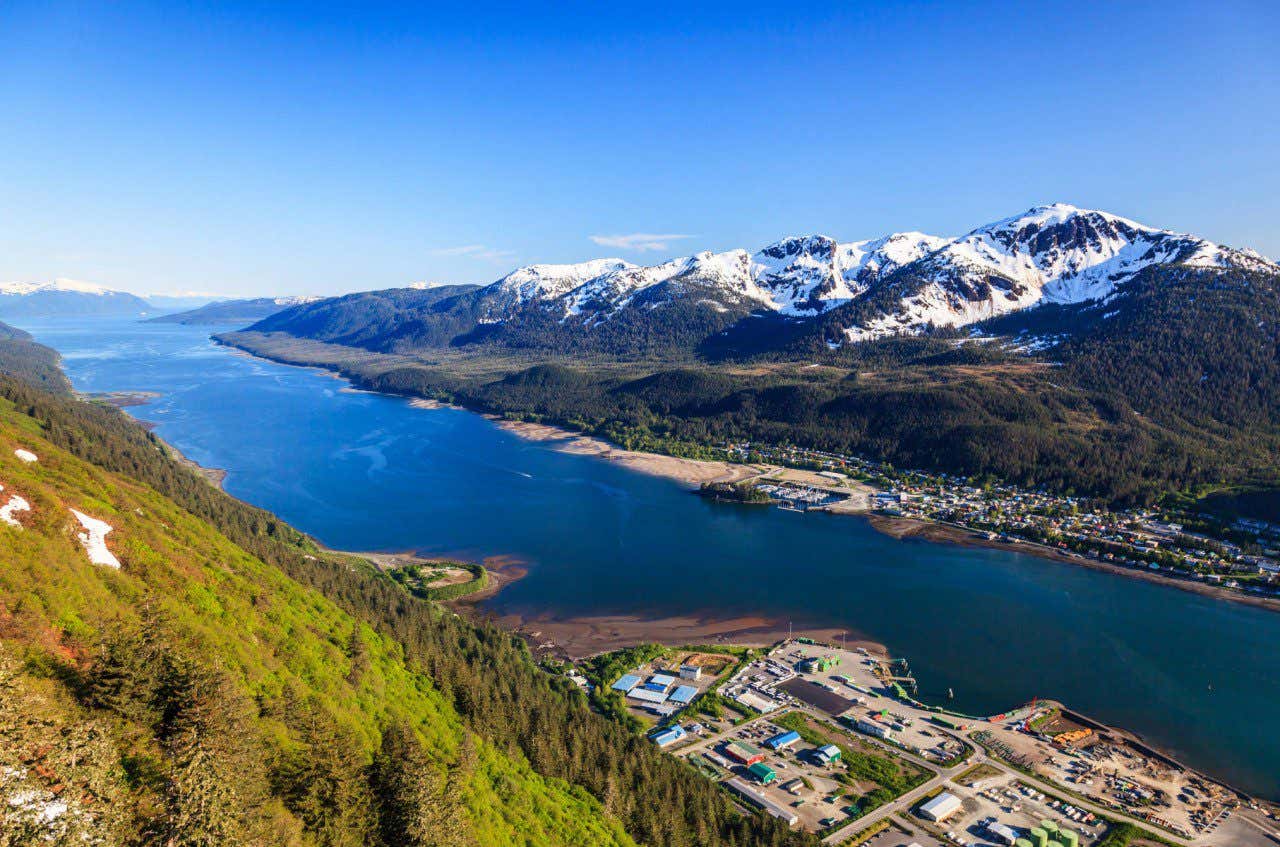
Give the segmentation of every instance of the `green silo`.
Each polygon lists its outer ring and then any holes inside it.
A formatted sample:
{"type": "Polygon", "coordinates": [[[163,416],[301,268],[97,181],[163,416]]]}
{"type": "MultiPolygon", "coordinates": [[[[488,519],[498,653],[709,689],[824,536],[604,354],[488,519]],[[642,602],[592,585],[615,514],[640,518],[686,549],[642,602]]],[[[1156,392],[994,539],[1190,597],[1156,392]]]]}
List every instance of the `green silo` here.
{"type": "Polygon", "coordinates": [[[1015,840],[1014,847],[1035,847],[1030,840],[1025,838],[1019,838],[1015,840]]]}
{"type": "Polygon", "coordinates": [[[1034,827],[1030,829],[1029,834],[1035,847],[1047,847],[1048,843],[1048,834],[1042,827],[1034,827]]]}
{"type": "Polygon", "coordinates": [[[1062,843],[1063,847],[1078,847],[1079,843],[1079,838],[1078,833],[1072,830],[1063,829],[1058,832],[1058,840],[1062,843]]]}
{"type": "Polygon", "coordinates": [[[1058,826],[1056,822],[1049,819],[1045,819],[1040,822],[1039,827],[1044,830],[1051,837],[1058,832],[1058,826]]]}

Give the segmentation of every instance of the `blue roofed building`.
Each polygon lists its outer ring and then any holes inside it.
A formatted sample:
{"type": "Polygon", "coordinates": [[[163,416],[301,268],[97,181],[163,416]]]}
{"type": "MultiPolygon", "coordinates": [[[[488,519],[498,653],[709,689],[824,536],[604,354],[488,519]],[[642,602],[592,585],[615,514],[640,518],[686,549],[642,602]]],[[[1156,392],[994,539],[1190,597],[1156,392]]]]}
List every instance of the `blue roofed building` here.
{"type": "Polygon", "coordinates": [[[771,749],[776,750],[784,749],[799,742],[801,738],[800,734],[796,731],[787,731],[774,736],[765,741],[765,745],[771,749]]]}
{"type": "Polygon", "coordinates": [[[665,747],[687,737],[686,731],[678,724],[651,736],[651,740],[659,747],[665,747]]]}
{"type": "Polygon", "coordinates": [[[669,699],[673,702],[681,704],[686,704],[692,701],[698,694],[698,689],[693,686],[682,685],[676,688],[670,695],[669,699]]]}
{"type": "Polygon", "coordinates": [[[620,678],[611,686],[612,690],[623,692],[630,692],[636,685],[640,683],[640,677],[634,674],[626,674],[620,678]]]}
{"type": "Polygon", "coordinates": [[[676,678],[667,674],[654,674],[649,680],[649,684],[661,686],[664,691],[676,682],[676,678]]]}

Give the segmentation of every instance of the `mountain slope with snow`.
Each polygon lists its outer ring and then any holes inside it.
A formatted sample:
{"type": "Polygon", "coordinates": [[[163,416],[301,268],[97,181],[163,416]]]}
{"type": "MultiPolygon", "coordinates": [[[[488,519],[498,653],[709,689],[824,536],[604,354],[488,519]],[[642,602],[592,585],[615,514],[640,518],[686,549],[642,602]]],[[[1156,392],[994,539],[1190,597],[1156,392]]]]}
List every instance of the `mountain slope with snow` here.
{"type": "Polygon", "coordinates": [[[146,301],[129,293],[109,289],[99,285],[68,279],[58,279],[47,283],[10,282],[0,283],[0,318],[51,317],[74,315],[142,315],[152,309],[146,301]]]}
{"type": "Polygon", "coordinates": [[[324,298],[316,296],[285,296],[246,299],[222,300],[206,304],[200,307],[152,318],[151,322],[191,325],[208,325],[229,324],[246,325],[263,319],[291,307],[319,301],[324,298]]]}
{"type": "MultiPolygon", "coordinates": [[[[1042,305],[1106,302],[1123,295],[1126,283],[1149,268],[1190,268],[1211,272],[1236,270],[1280,275],[1280,267],[1252,251],[1228,248],[1197,237],[1154,228],[1111,214],[1055,203],[987,224],[955,239],[910,232],[845,243],[824,235],[790,237],[751,253],[742,249],[700,253],[645,267],[615,258],[568,264],[536,264],[517,269],[491,284],[429,305],[384,294],[376,322],[352,331],[352,320],[337,321],[346,335],[315,333],[305,305],[253,328],[262,331],[279,331],[385,351],[476,344],[569,351],[596,350],[627,356],[676,349],[688,352],[727,333],[778,331],[789,340],[806,331],[833,346],[946,327],[961,327],[1042,305]]],[[[322,301],[309,309],[332,312],[335,301],[322,301]]],[[[753,342],[754,349],[768,348],[767,340],[753,342]]]]}
{"type": "Polygon", "coordinates": [[[1280,273],[1280,268],[1255,252],[1224,247],[1200,238],[1153,228],[1107,213],[1080,209],[1063,203],[1033,208],[1026,213],[989,224],[949,242],[917,261],[906,265],[888,283],[888,296],[881,294],[874,309],[864,310],[846,330],[847,339],[856,341],[904,332],[917,332],[929,326],[962,326],[1042,304],[1071,304],[1107,300],[1118,295],[1126,281],[1150,266],[1182,266],[1206,269],[1231,269],[1280,273]]]}

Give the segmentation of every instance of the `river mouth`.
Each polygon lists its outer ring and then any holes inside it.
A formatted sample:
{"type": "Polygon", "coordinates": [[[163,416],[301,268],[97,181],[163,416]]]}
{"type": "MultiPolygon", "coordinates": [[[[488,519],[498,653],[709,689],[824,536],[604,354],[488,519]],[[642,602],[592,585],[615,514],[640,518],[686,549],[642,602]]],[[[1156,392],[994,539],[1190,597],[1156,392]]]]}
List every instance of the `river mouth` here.
{"type": "Polygon", "coordinates": [[[958,710],[991,715],[1036,697],[1058,700],[1109,725],[1129,729],[1188,763],[1261,796],[1280,797],[1280,735],[1270,731],[1280,694],[1280,614],[1002,549],[890,538],[857,516],[788,513],[712,502],[689,494],[687,486],[591,455],[577,455],[519,437],[472,413],[446,408],[415,408],[403,399],[343,390],[344,383],[315,371],[266,362],[214,345],[201,328],[113,321],[26,324],[39,340],[65,353],[64,367],[79,392],[155,391],[153,402],[125,409],[201,466],[226,469],[227,492],[278,515],[335,550],[415,550],[426,555],[511,556],[528,572],[479,604],[483,613],[515,621],[578,653],[606,649],[611,639],[657,635],[661,625],[676,635],[766,637],[794,620],[796,629],[856,631],[910,661],[926,701],[941,702],[953,688],[958,710]]]}

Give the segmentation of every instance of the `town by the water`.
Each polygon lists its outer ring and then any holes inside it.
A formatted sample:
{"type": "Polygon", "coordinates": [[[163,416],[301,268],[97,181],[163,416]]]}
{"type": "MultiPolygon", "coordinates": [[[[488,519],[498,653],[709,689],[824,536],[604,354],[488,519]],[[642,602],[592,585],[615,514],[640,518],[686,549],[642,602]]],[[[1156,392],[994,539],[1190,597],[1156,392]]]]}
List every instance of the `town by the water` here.
{"type": "Polygon", "coordinates": [[[718,448],[729,461],[812,471],[808,475],[794,470],[762,473],[749,479],[703,486],[704,493],[776,504],[795,511],[872,512],[885,516],[923,520],[967,530],[986,542],[1029,544],[1031,550],[1085,558],[1118,567],[1200,583],[1240,597],[1280,598],[1280,525],[1251,518],[1226,519],[1189,507],[1156,506],[1115,511],[1100,501],[952,475],[900,469],[859,456],[801,448],[735,442],[718,448]]]}
{"type": "Polygon", "coordinates": [[[822,643],[802,637],[786,639],[768,649],[640,646],[559,667],[601,707],[632,721],[650,742],[719,784],[744,809],[768,815],[821,836],[823,844],[939,847],[992,844],[1010,847],[1103,847],[1116,843],[1191,845],[1263,845],[1276,843],[1280,809],[1197,772],[1121,730],[1108,727],[1053,701],[1032,701],[995,716],[970,716],[917,700],[910,664],[857,647],[822,643]]]}

